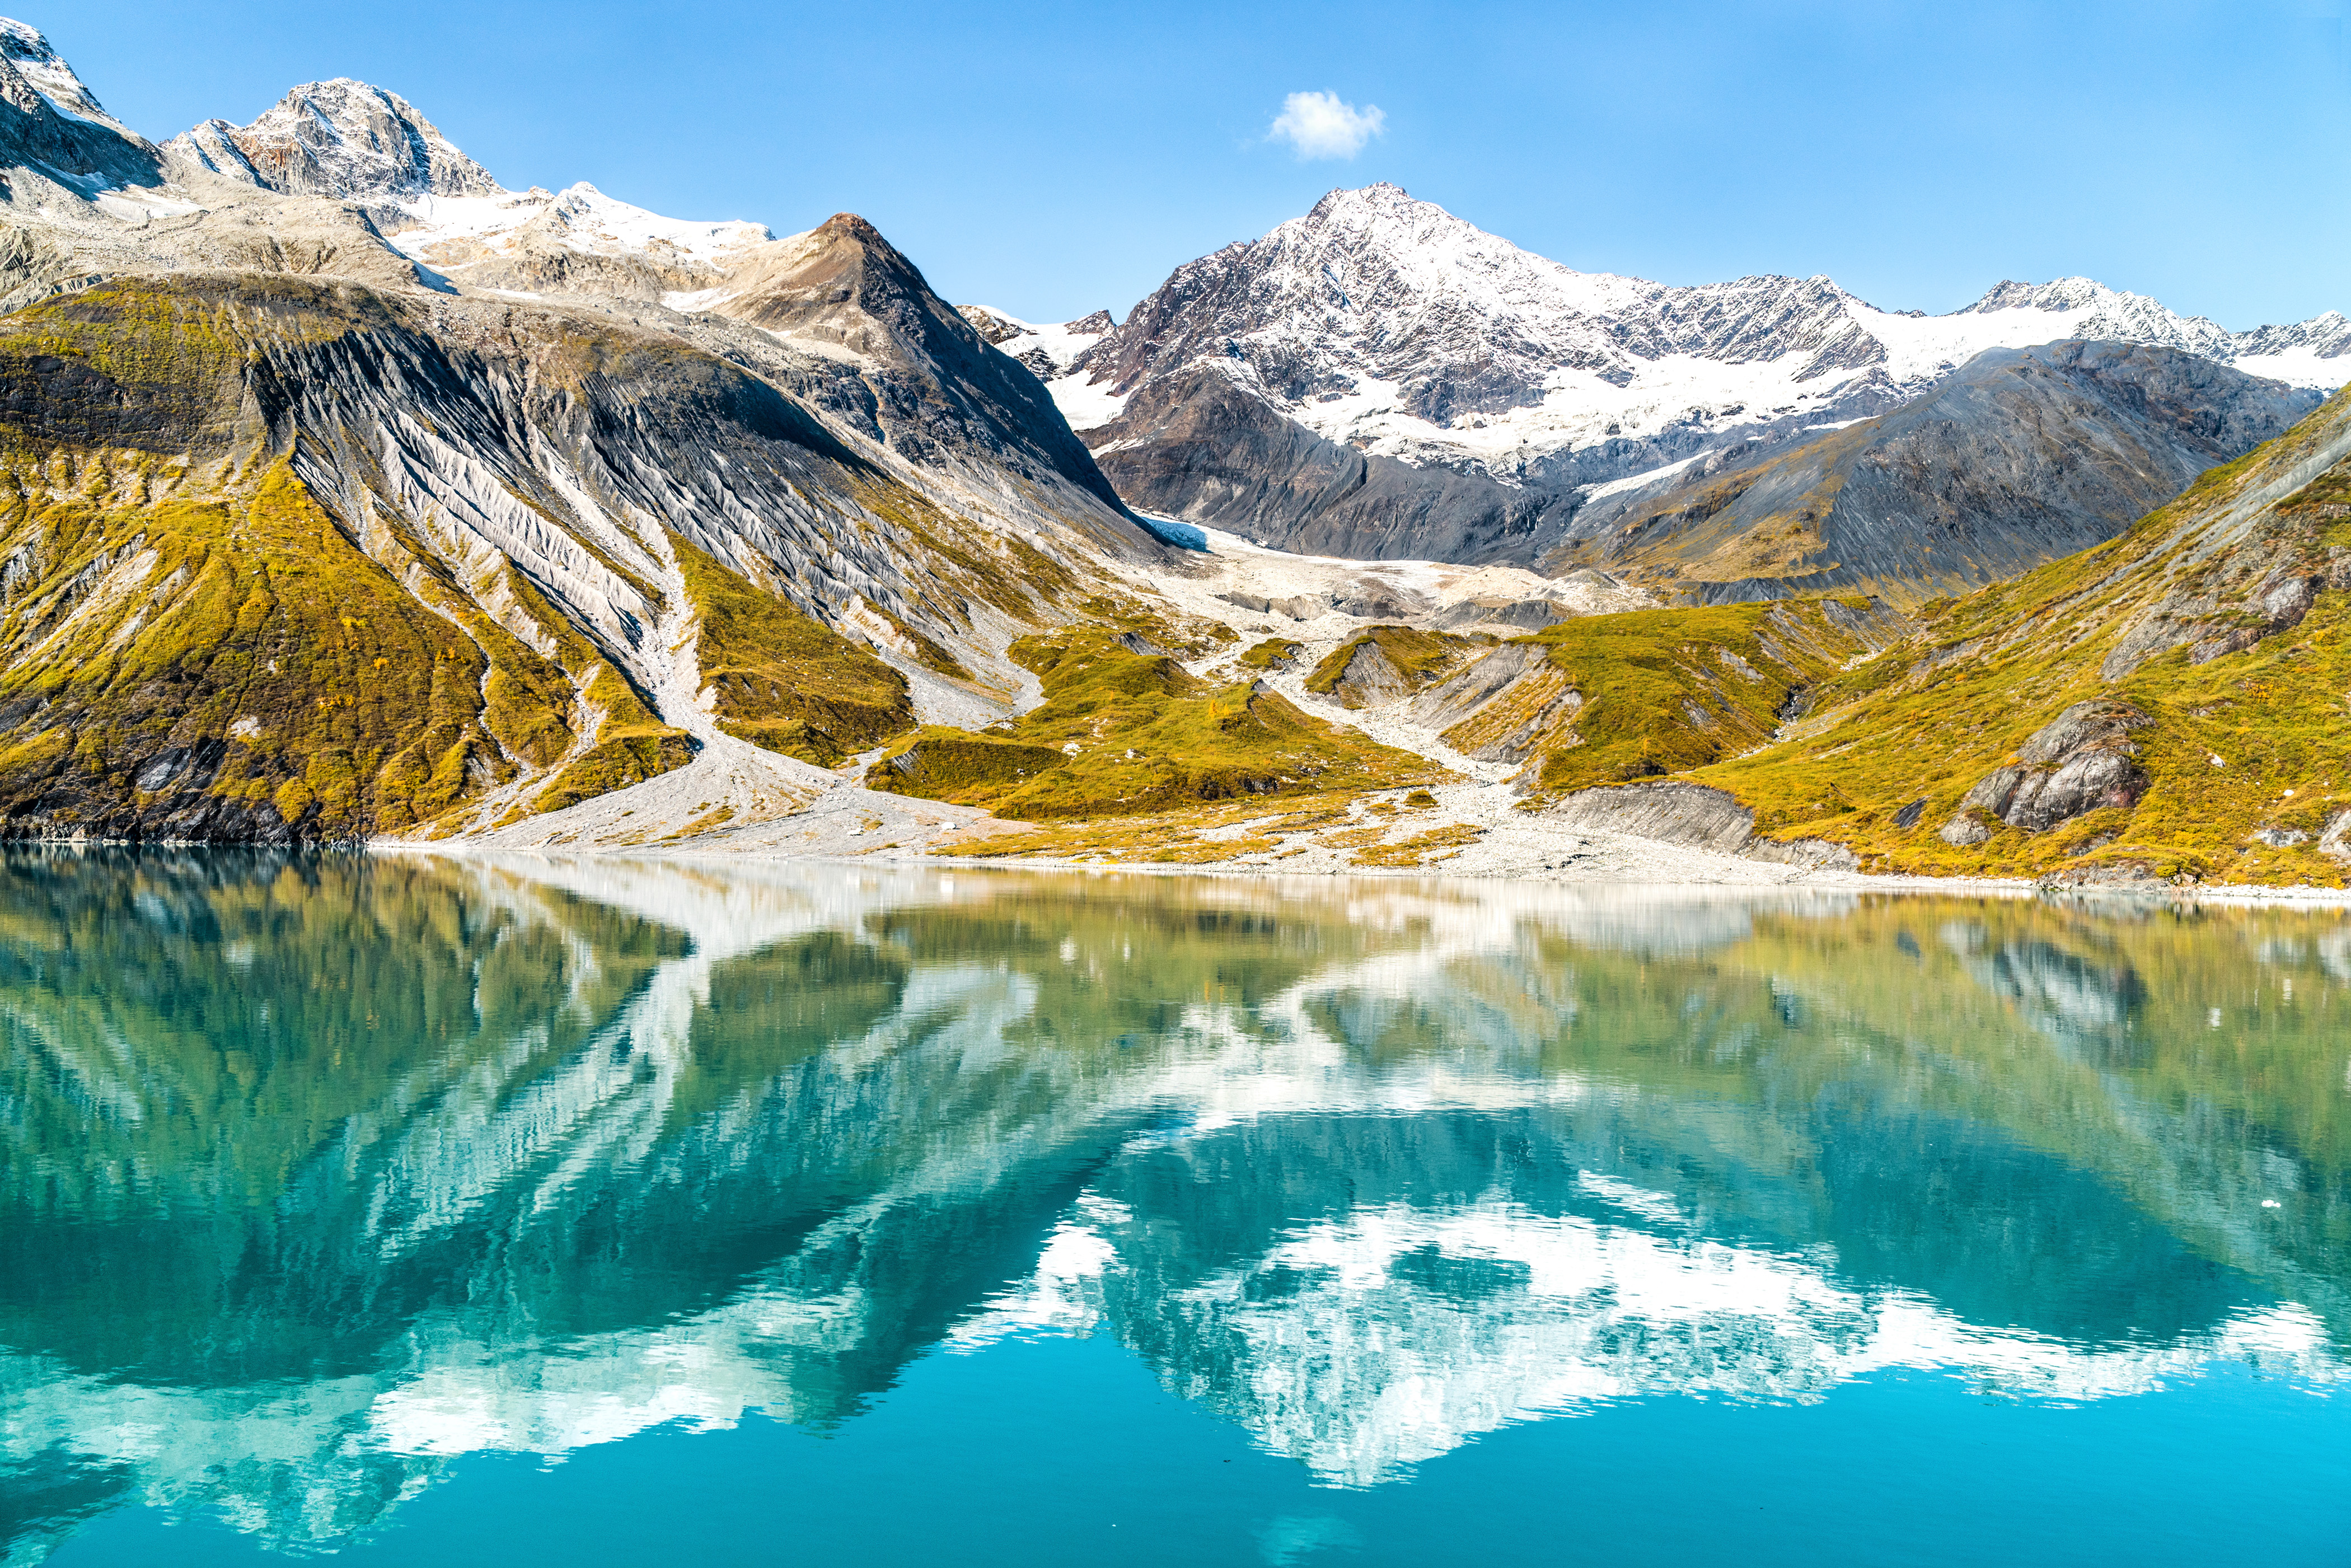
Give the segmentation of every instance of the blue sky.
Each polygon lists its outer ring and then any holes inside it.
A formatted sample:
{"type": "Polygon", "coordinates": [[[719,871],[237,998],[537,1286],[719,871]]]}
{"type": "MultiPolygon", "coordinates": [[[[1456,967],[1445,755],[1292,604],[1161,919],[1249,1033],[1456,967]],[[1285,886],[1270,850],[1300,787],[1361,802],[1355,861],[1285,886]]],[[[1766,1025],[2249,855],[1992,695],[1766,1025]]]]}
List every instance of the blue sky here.
{"type": "Polygon", "coordinates": [[[675,5],[423,0],[385,6],[212,0],[195,16],[183,0],[79,2],[16,15],[44,28],[113,113],[158,139],[211,114],[247,121],[297,81],[353,75],[401,91],[509,186],[590,181],[611,194],[680,217],[755,219],[789,233],[845,208],[872,219],[946,295],[1045,320],[1129,307],[1182,261],[1304,212],[1325,189],[1384,179],[1567,266],[1688,283],[1760,273],[1826,274],[1884,308],[1949,310],[2000,280],[2083,273],[2238,329],[2351,305],[2351,65],[2342,0],[2239,0],[2239,4],[1297,5],[675,5]],[[1268,131],[1291,93],[1327,93],[1381,123],[1353,156],[1306,157],[1268,131]]]}

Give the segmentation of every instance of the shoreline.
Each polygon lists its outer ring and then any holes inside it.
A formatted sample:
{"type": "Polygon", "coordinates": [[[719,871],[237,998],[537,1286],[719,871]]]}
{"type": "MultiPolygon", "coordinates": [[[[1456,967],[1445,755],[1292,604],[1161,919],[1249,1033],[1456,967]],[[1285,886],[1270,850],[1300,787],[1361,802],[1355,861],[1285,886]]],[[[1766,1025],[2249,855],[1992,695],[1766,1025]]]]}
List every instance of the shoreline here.
{"type": "Polygon", "coordinates": [[[17,847],[33,849],[271,852],[287,854],[435,855],[455,859],[523,857],[544,861],[610,860],[709,868],[732,865],[770,867],[798,863],[952,872],[1013,872],[1047,874],[1196,876],[1276,883],[1343,879],[1497,884],[1567,889],[1607,886],[1738,894],[1772,892],[1877,893],[1920,896],[2077,899],[2120,903],[2351,909],[2351,888],[2232,883],[2056,883],[2024,878],[1925,876],[1907,873],[1867,873],[1764,861],[1627,835],[1588,831],[1578,837],[1593,852],[1530,871],[1522,865],[1299,863],[1236,860],[1194,862],[1042,856],[936,854],[893,843],[862,851],[833,842],[806,847],[776,841],[730,842],[728,837],[663,843],[501,842],[482,837],[423,840],[386,837],[353,843],[274,844],[210,841],[46,838],[13,841],[17,847]]]}
{"type": "Polygon", "coordinates": [[[1401,867],[1334,865],[1316,867],[1218,862],[1105,862],[1057,857],[935,855],[924,852],[795,852],[778,847],[731,848],[686,844],[575,847],[568,845],[518,847],[466,841],[378,841],[364,846],[369,853],[584,859],[664,862],[698,868],[799,863],[966,873],[1010,872],[1046,874],[1191,876],[1263,882],[1356,880],[1458,883],[1575,889],[1603,886],[1662,888],[1734,896],[1773,892],[1875,893],[1913,896],[2081,899],[2149,904],[2351,908],[2351,889],[2247,884],[2053,884],[2022,878],[1975,878],[1857,873],[1758,862],[1647,840],[1636,840],[1645,866],[1577,873],[1454,869],[1437,865],[1401,867]],[[1641,874],[1671,861],[1688,861],[1690,874],[1641,874]],[[1721,876],[1723,861],[1762,874],[1721,876]]]}

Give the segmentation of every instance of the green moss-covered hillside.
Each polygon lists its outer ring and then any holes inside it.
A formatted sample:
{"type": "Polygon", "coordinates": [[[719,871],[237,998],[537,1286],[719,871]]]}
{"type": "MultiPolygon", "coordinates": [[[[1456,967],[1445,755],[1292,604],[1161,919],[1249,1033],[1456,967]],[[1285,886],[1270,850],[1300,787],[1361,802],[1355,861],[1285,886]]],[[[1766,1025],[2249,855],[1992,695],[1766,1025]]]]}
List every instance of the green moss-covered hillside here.
{"type": "Polygon", "coordinates": [[[173,483],[161,498],[152,490],[180,476],[146,453],[38,449],[10,441],[0,454],[0,807],[8,831],[202,834],[244,824],[257,836],[351,837],[380,825],[405,826],[437,816],[475,789],[513,776],[509,753],[554,760],[570,743],[570,688],[560,671],[509,637],[493,657],[351,546],[281,462],[211,487],[173,483]]]}
{"type": "Polygon", "coordinates": [[[1681,772],[1753,748],[1769,739],[1793,695],[1884,643],[1893,624],[1871,600],[1856,597],[1576,617],[1518,642],[1543,649],[1550,665],[1581,698],[1569,732],[1542,758],[1536,781],[1547,792],[1681,772]]]}
{"type": "Polygon", "coordinates": [[[833,632],[682,538],[672,542],[699,624],[698,660],[722,730],[755,744],[829,767],[905,731],[914,722],[906,679],[867,649],[833,632]]]}
{"type": "Polygon", "coordinates": [[[1687,774],[1729,791],[1756,813],[1758,831],[1782,838],[1819,838],[1851,848],[1869,868],[1930,873],[2342,885],[2351,811],[2351,392],[2341,393],[2281,439],[2216,470],[2114,541],[1923,612],[1921,631],[1882,655],[1821,684],[1793,739],[1687,774]]]}
{"type": "Polygon", "coordinates": [[[1435,765],[1314,719],[1251,679],[1220,686],[1197,678],[1133,632],[1085,624],[1022,639],[1012,646],[1013,656],[1040,678],[1045,701],[1018,720],[977,733],[928,726],[884,755],[866,776],[872,789],[984,807],[1012,819],[1044,820],[1128,815],[1250,795],[1279,796],[1414,782],[1442,774],[1435,765]]]}
{"type": "Polygon", "coordinates": [[[387,325],[381,303],[361,288],[213,280],[110,284],[0,318],[0,834],[340,841],[421,827],[513,782],[548,778],[517,809],[543,810],[682,765],[692,749],[510,562],[489,559],[459,574],[403,519],[375,511],[361,530],[297,473],[302,430],[256,416],[253,386],[271,352],[330,352],[387,325]]]}

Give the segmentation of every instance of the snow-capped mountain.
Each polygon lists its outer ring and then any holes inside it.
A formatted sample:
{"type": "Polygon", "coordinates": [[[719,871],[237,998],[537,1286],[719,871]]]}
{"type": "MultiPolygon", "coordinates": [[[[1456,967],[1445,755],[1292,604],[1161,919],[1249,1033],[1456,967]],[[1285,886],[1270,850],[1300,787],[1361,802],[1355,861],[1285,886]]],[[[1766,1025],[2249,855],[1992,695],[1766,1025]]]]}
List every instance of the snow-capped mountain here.
{"type": "Polygon", "coordinates": [[[464,197],[495,195],[500,188],[486,170],[451,144],[431,122],[396,94],[349,78],[298,86],[249,126],[238,127],[222,119],[208,120],[164,144],[167,155],[188,161],[209,173],[286,194],[371,199],[426,196],[464,197]]]}
{"type": "Polygon", "coordinates": [[[164,155],[182,176],[252,185],[279,193],[358,200],[400,254],[472,287],[512,294],[584,293],[646,299],[667,297],[675,308],[696,309],[729,259],[776,236],[764,225],[739,220],[711,222],[671,219],[609,196],[584,181],[559,193],[508,191],[401,96],[349,78],[298,86],[249,126],[210,120],[164,144],[164,155]]]}
{"type": "Polygon", "coordinates": [[[1533,535],[1573,510],[1579,496],[1739,442],[1782,441],[1886,412],[1928,391],[1980,352],[2076,339],[2116,340],[2171,349],[2302,388],[2333,387],[2351,379],[2351,324],[2336,314],[2240,334],[2085,278],[1998,286],[1968,308],[1938,317],[1879,309],[1823,277],[1754,277],[1690,287],[1573,270],[1525,251],[1388,183],[1329,193],[1308,215],[1186,265],[1053,382],[1054,396],[1134,504],[1322,549],[1438,553],[1445,543],[1493,550],[1496,542],[1397,533],[1387,544],[1355,528],[1315,532],[1302,508],[1328,498],[1322,473],[1346,465],[1280,426],[1347,452],[1433,472],[1420,489],[1453,492],[1396,504],[1450,516],[1470,503],[1457,480],[1470,480],[1489,534],[1533,535]],[[1217,451],[1256,454],[1204,484],[1217,451]],[[1202,423],[1211,403],[1230,439],[1202,423]],[[1311,468],[1311,483],[1276,475],[1311,468]]]}
{"type": "MultiPolygon", "coordinates": [[[[13,76],[57,110],[127,134],[129,130],[110,115],[38,30],[15,19],[0,18],[0,60],[5,60],[13,76]]],[[[16,100],[20,95],[11,94],[10,99],[21,110],[32,106],[16,100]]]]}
{"type": "Polygon", "coordinates": [[[2332,387],[2351,378],[2351,323],[2333,312],[2305,323],[2239,334],[2083,277],[2034,286],[2003,282],[1967,308],[1941,317],[1878,309],[1823,277],[1754,277],[1686,287],[1573,270],[1525,251],[1388,183],[1330,193],[1307,216],[1180,267],[1091,352],[1063,398],[1107,386],[1122,401],[1155,379],[1213,362],[1316,433],[1379,455],[1474,466],[1510,477],[1528,457],[1690,424],[1724,429],[1772,413],[1851,413],[1857,402],[1882,407],[1917,394],[1980,351],[2084,337],[2171,346],[2298,386],[2332,387]]]}
{"type": "Polygon", "coordinates": [[[1057,402],[1074,430],[1105,423],[1118,413],[1123,401],[1107,389],[1099,390],[1083,376],[1071,374],[1086,353],[1115,329],[1116,324],[1106,309],[1061,324],[1032,323],[987,307],[962,306],[961,312],[990,344],[1012,356],[1050,386],[1057,402]]]}

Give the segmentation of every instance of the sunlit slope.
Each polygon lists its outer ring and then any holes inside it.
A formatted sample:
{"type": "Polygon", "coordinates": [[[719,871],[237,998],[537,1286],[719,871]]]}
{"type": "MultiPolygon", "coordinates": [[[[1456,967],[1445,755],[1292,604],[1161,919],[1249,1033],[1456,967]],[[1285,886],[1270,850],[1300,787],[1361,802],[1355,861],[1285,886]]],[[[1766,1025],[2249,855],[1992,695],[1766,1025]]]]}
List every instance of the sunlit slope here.
{"type": "Polygon", "coordinates": [[[903,732],[914,722],[905,677],[827,622],[859,618],[929,667],[968,676],[940,642],[1036,622],[1065,572],[1033,547],[988,540],[841,441],[766,381],[701,350],[583,312],[494,310],[389,294],[347,281],[208,275],[107,283],[0,318],[0,832],[16,835],[310,841],[476,826],[562,807],[684,765],[700,713],[754,743],[826,765],[903,732]]]}
{"type": "Polygon", "coordinates": [[[2286,435],[2205,476],[2116,540],[1951,602],[1925,606],[1917,635],[1808,694],[1808,714],[1779,745],[1686,775],[1725,789],[1755,812],[1758,832],[1845,844],[1875,870],[2343,883],[2346,809],[2351,806],[2351,651],[2345,644],[2351,581],[2351,398],[2340,392],[2286,435]]]}
{"type": "Polygon", "coordinates": [[[1176,627],[1130,619],[1174,646],[1112,623],[1069,627],[1015,642],[1010,655],[1039,676],[1043,702],[1019,717],[979,732],[928,726],[886,753],[865,776],[870,789],[988,808],[1003,817],[1037,821],[1133,815],[1257,796],[1291,796],[1421,782],[1445,776],[1439,766],[1311,716],[1256,679],[1223,680],[1190,674],[1176,655],[1212,653],[1231,636],[1222,625],[1176,627]]]}
{"type": "MultiPolygon", "coordinates": [[[[1581,700],[1558,717],[1533,783],[1551,791],[1661,775],[1745,752],[1766,740],[1795,695],[1880,646],[1900,623],[1876,601],[1855,597],[1628,612],[1570,620],[1527,639],[1581,700]]],[[[1447,735],[1467,747],[1495,726],[1482,710],[1447,735]]]]}

